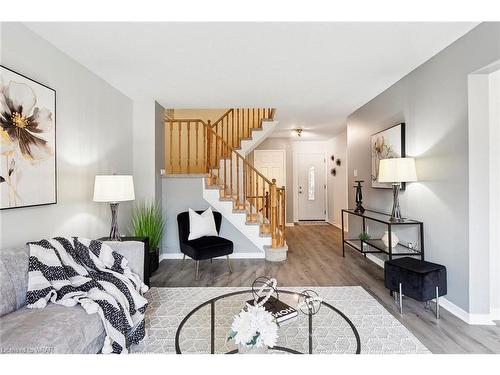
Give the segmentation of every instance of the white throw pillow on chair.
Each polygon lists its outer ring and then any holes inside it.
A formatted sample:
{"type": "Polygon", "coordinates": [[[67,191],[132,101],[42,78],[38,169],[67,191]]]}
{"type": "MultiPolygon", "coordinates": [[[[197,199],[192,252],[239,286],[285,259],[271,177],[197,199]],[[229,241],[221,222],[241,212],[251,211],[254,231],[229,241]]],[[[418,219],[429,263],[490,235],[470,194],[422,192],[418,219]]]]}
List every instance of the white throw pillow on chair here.
{"type": "Polygon", "coordinates": [[[190,232],[187,240],[192,240],[197,239],[204,236],[218,236],[217,232],[213,213],[210,207],[200,215],[190,208],[189,213],[190,232]]]}

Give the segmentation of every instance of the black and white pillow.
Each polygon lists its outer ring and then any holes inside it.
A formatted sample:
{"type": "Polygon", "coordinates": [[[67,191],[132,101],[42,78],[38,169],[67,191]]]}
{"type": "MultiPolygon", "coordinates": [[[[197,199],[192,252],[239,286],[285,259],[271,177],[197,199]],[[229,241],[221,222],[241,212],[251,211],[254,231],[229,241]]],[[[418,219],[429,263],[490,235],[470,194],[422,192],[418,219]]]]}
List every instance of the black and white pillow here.
{"type": "Polygon", "coordinates": [[[205,236],[218,236],[217,232],[213,213],[210,207],[200,215],[190,208],[189,211],[190,232],[187,240],[193,240],[205,236]]]}

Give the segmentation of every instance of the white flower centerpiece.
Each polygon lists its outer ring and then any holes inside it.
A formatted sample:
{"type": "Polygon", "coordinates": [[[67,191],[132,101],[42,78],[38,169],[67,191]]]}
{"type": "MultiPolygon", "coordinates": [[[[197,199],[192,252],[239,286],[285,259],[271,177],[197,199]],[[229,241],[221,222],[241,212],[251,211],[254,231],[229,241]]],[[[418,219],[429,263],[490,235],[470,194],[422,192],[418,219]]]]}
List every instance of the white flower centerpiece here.
{"type": "Polygon", "coordinates": [[[262,354],[267,352],[268,347],[274,347],[277,341],[278,335],[278,326],[276,320],[270,312],[266,311],[263,306],[272,294],[276,287],[276,279],[270,279],[268,283],[262,287],[256,295],[253,306],[247,303],[245,308],[236,316],[232,324],[231,329],[228,335],[228,340],[234,340],[238,348],[239,353],[243,353],[262,354]],[[262,297],[263,292],[272,283],[274,286],[268,289],[266,295],[262,297]]]}

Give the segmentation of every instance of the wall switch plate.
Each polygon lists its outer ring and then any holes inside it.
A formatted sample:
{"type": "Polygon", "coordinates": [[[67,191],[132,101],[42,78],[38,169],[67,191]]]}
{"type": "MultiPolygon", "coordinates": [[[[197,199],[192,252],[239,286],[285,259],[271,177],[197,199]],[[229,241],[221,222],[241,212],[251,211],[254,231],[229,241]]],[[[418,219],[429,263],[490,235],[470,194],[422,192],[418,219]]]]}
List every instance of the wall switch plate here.
{"type": "Polygon", "coordinates": [[[353,172],[354,177],[357,177],[358,171],[356,168],[353,172]]]}

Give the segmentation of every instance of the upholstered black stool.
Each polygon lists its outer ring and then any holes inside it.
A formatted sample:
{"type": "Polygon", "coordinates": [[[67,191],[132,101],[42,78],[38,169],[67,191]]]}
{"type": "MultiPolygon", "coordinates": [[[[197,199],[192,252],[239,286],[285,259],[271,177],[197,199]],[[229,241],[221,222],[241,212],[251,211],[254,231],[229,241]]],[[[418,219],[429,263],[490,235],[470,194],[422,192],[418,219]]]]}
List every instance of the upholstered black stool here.
{"type": "Polygon", "coordinates": [[[434,298],[436,299],[436,317],[439,318],[439,297],[447,294],[446,266],[441,265],[408,257],[402,257],[385,262],[385,285],[391,292],[395,292],[395,298],[396,304],[399,296],[399,301],[400,313],[403,314],[403,304],[402,299],[403,295],[427,303],[434,298]]]}

